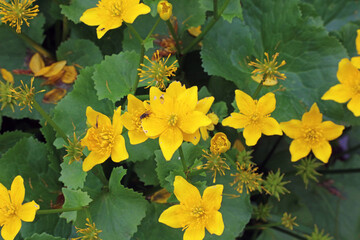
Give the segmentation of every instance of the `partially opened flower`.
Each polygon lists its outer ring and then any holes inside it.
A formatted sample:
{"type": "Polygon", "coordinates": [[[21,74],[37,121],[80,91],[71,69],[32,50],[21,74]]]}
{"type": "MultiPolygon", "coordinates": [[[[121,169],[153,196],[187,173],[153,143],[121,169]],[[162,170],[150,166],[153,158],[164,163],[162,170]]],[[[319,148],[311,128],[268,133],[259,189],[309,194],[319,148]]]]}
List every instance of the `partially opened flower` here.
{"type": "Polygon", "coordinates": [[[132,24],[139,15],[146,14],[150,12],[150,7],[142,3],[139,3],[139,0],[100,0],[97,5],[97,7],[89,9],[84,12],[79,20],[90,26],[97,26],[97,35],[98,39],[102,38],[107,31],[112,29],[119,28],[122,24],[124,22],[132,24]]]}
{"type": "Polygon", "coordinates": [[[252,97],[240,90],[235,90],[235,97],[236,103],[241,113],[232,112],[230,117],[228,117],[222,121],[222,126],[229,126],[237,129],[244,128],[243,134],[245,139],[248,146],[254,146],[262,134],[269,135],[282,135],[282,132],[279,123],[273,118],[269,115],[275,110],[276,102],[275,95],[272,93],[268,93],[262,97],[258,100],[253,100],[252,97]]]}
{"type": "Polygon", "coordinates": [[[86,114],[88,123],[92,126],[88,130],[86,136],[81,140],[81,144],[87,147],[91,152],[85,159],[83,163],[83,170],[88,171],[92,169],[95,165],[100,164],[107,160],[110,156],[114,162],[119,162],[128,158],[129,156],[125,146],[125,141],[123,136],[121,135],[123,126],[121,120],[121,107],[114,111],[113,120],[113,124],[107,116],[94,110],[90,107],[87,107],[86,114]]]}
{"type": "Polygon", "coordinates": [[[223,185],[220,184],[208,187],[204,191],[202,198],[199,191],[196,187],[189,183],[181,176],[176,176],[174,183],[174,193],[180,203],[180,204],[172,206],[162,213],[159,218],[159,222],[163,223],[173,228],[181,228],[186,229],[183,238],[185,240],[202,240],[205,236],[205,227],[209,232],[211,234],[222,235],[224,228],[224,224],[222,215],[219,211],[221,205],[222,199],[223,185]]]}
{"type": "Polygon", "coordinates": [[[294,162],[300,159],[305,157],[312,151],[317,158],[325,163],[327,163],[329,159],[332,152],[332,149],[329,141],[333,140],[339,137],[343,133],[344,126],[338,125],[330,121],[322,122],[322,116],[316,103],[314,103],[311,108],[309,112],[304,113],[301,120],[292,120],[285,122],[280,123],[281,128],[288,137],[294,139],[290,145],[291,161],[294,162]]]}
{"type": "Polygon", "coordinates": [[[20,230],[22,225],[21,221],[30,222],[34,221],[36,211],[40,209],[39,205],[33,201],[23,204],[25,193],[24,180],[20,175],[16,176],[11,185],[11,189],[9,190],[4,186],[0,182],[0,217],[1,235],[4,240],[13,240],[17,234],[20,230]]]}
{"type": "Polygon", "coordinates": [[[322,96],[321,100],[333,100],[339,103],[344,103],[348,101],[347,107],[356,117],[360,116],[360,72],[348,59],[344,58],[339,63],[338,71],[337,73],[337,77],[340,83],[332,87],[322,96]]]}

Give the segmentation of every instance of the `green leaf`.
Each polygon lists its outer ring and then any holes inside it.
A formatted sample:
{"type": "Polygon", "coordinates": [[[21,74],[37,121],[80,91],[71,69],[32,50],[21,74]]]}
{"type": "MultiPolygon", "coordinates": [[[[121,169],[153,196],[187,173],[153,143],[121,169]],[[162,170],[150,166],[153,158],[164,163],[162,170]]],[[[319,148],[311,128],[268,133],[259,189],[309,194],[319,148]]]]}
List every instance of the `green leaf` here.
{"type": "MultiPolygon", "coordinates": [[[[88,205],[92,200],[87,193],[80,190],[74,190],[66,188],[63,188],[62,191],[64,195],[65,201],[63,208],[83,207],[88,205]]],[[[77,211],[73,211],[71,212],[66,212],[62,213],[60,217],[65,218],[68,222],[75,221],[77,216],[77,211]]]]}
{"type": "Polygon", "coordinates": [[[173,1],[171,2],[173,6],[173,15],[176,16],[179,29],[179,33],[181,33],[187,29],[191,27],[196,27],[202,25],[205,21],[205,12],[201,7],[199,0],[194,1],[192,0],[186,0],[184,1],[173,1]]]}
{"type": "Polygon", "coordinates": [[[14,146],[17,142],[23,138],[28,137],[31,135],[28,133],[23,132],[19,131],[13,131],[11,132],[6,132],[0,135],[0,143],[1,141],[0,150],[0,156],[1,158],[1,154],[5,153],[7,150],[14,146]]]}
{"type": "MultiPolygon", "coordinates": [[[[227,21],[231,23],[233,18],[236,17],[242,20],[243,20],[241,4],[240,5],[240,1],[236,0],[230,0],[227,6],[221,16],[227,21]]],[[[203,9],[207,11],[213,11],[213,1],[211,0],[199,0],[201,4],[203,9]]],[[[222,0],[218,1],[218,10],[222,7],[225,2],[225,0],[222,0]]]]}
{"type": "Polygon", "coordinates": [[[64,183],[65,186],[71,189],[83,188],[87,173],[82,170],[82,162],[74,161],[73,163],[69,164],[69,160],[67,159],[60,165],[61,167],[61,175],[59,179],[60,181],[64,183]]]}
{"type": "Polygon", "coordinates": [[[152,185],[156,186],[160,184],[155,171],[156,167],[156,163],[154,160],[155,157],[151,157],[144,161],[138,162],[136,162],[134,166],[134,170],[141,181],[144,182],[145,185],[152,185]]]}
{"type": "Polygon", "coordinates": [[[228,115],[228,109],[226,103],[222,101],[221,101],[213,104],[210,111],[211,112],[213,111],[219,118],[219,122],[221,122],[223,118],[227,117],[228,115]]]}
{"type": "Polygon", "coordinates": [[[60,5],[61,11],[62,15],[63,14],[69,19],[75,23],[79,23],[80,22],[80,18],[84,12],[88,9],[96,7],[96,5],[98,2],[98,0],[85,0],[87,1],[79,0],[71,0],[70,5],[60,5]]]}
{"type": "MultiPolygon", "coordinates": [[[[105,100],[99,101],[97,97],[92,78],[92,75],[94,71],[94,67],[87,67],[81,70],[76,81],[75,82],[73,90],[64,98],[57,104],[54,110],[54,117],[53,119],[65,133],[69,136],[73,136],[73,132],[75,132],[77,136],[84,136],[86,129],[87,131],[86,118],[86,109],[89,105],[95,110],[100,112],[110,117],[113,115],[113,105],[109,101],[105,100]]],[[[63,147],[64,142],[57,142],[57,147],[59,148],[63,147]]]]}
{"type": "Polygon", "coordinates": [[[56,54],[58,61],[63,60],[67,60],[67,65],[71,65],[76,64],[82,67],[89,66],[96,64],[102,61],[103,57],[100,50],[94,43],[89,40],[81,39],[69,39],[61,44],[57,50],[56,54]]]}
{"type": "Polygon", "coordinates": [[[114,103],[130,93],[133,93],[134,91],[133,87],[137,77],[138,71],[137,69],[138,67],[140,57],[136,52],[130,51],[132,52],[122,52],[119,54],[110,56],[106,56],[104,60],[99,64],[95,66],[95,71],[93,77],[95,82],[95,86],[99,99],[103,99],[108,98],[114,103]]]}
{"type": "Polygon", "coordinates": [[[17,33],[12,32],[9,27],[4,24],[3,26],[0,26],[0,36],[1,40],[0,49],[0,56],[1,68],[4,68],[10,71],[14,69],[16,69],[23,64],[25,57],[26,51],[26,47],[24,43],[22,41],[16,34],[17,33]]]}
{"type": "Polygon", "coordinates": [[[124,239],[122,240],[130,239],[133,234],[137,231],[137,227],[145,216],[148,203],[141,194],[137,193],[130,189],[126,188],[119,183],[126,172],[121,166],[113,169],[109,182],[109,192],[105,192],[90,204],[90,210],[92,218],[96,225],[96,227],[103,231],[98,235],[102,239],[124,239]]]}
{"type": "Polygon", "coordinates": [[[130,140],[129,139],[128,134],[124,134],[126,148],[128,152],[130,158],[126,161],[136,162],[141,161],[148,159],[154,159],[154,151],[159,149],[158,139],[149,139],[147,140],[143,143],[135,145],[130,144],[130,140]]]}
{"type": "Polygon", "coordinates": [[[30,237],[25,238],[25,240],[65,240],[65,238],[57,237],[50,235],[46,233],[38,234],[36,233],[34,234],[30,237]]]}
{"type": "Polygon", "coordinates": [[[37,43],[41,45],[43,42],[45,38],[44,32],[45,18],[43,14],[41,13],[33,19],[29,21],[30,25],[30,27],[27,27],[23,25],[22,29],[22,33],[27,35],[37,43]]]}

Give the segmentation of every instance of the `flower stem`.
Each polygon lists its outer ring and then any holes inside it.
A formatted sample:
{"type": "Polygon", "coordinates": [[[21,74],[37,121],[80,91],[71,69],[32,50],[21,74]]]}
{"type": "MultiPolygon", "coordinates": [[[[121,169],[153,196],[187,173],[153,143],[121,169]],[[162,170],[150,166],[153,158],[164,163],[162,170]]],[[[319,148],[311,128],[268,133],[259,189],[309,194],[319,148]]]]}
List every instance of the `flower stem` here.
{"type": "Polygon", "coordinates": [[[212,18],[205,28],[198,37],[195,38],[182,52],[182,54],[186,54],[188,52],[203,39],[203,38],[214,25],[218,20],[230,1],[231,0],[226,0],[226,1],[221,8],[221,9],[218,10],[216,15],[214,15],[214,18],[212,18]]]}
{"type": "Polygon", "coordinates": [[[213,0],[213,8],[214,16],[217,16],[218,14],[218,1],[217,0],[213,0]]]}
{"type": "Polygon", "coordinates": [[[37,100],[34,100],[32,105],[40,114],[46,121],[46,122],[50,124],[57,133],[62,137],[66,144],[67,142],[68,144],[68,138],[64,131],[59,127],[45,111],[36,101],[37,100]]]}
{"type": "MultiPolygon", "coordinates": [[[[142,69],[142,65],[144,61],[145,48],[143,44],[141,44],[140,60],[139,62],[138,69],[142,69]]],[[[138,74],[137,73],[136,79],[133,86],[133,92],[134,96],[137,89],[138,84],[140,79],[140,75],[138,74]]]]}
{"type": "Polygon", "coordinates": [[[360,172],[360,168],[354,168],[352,169],[341,169],[325,170],[319,170],[318,172],[322,174],[335,174],[352,173],[358,173],[360,172]]]}
{"type": "Polygon", "coordinates": [[[160,15],[150,31],[149,32],[144,41],[146,41],[151,35],[157,26],[160,22],[161,18],[160,17],[160,15]]]}
{"type": "Polygon", "coordinates": [[[143,44],[143,40],[141,36],[139,34],[131,24],[127,24],[126,22],[126,24],[128,28],[134,35],[138,40],[139,41],[142,46],[143,44]]]}
{"type": "Polygon", "coordinates": [[[252,97],[254,100],[258,95],[259,94],[264,82],[265,82],[266,78],[266,76],[268,75],[264,74],[262,79],[255,91],[252,97]]]}
{"type": "Polygon", "coordinates": [[[187,171],[187,167],[183,151],[182,146],[180,146],[178,150],[179,152],[180,157],[183,167],[184,172],[186,175],[187,171]]]}
{"type": "Polygon", "coordinates": [[[63,25],[62,36],[62,41],[65,41],[67,39],[69,32],[68,20],[67,17],[63,16],[62,27],[63,25]]]}
{"type": "Polygon", "coordinates": [[[72,208],[68,208],[54,209],[38,210],[36,214],[40,215],[49,214],[53,214],[65,212],[76,211],[82,210],[86,207],[76,207],[72,208]]]}
{"type": "Polygon", "coordinates": [[[38,52],[42,55],[47,58],[54,59],[55,59],[53,55],[40,45],[37,43],[27,35],[23,33],[17,34],[16,32],[16,35],[20,37],[22,40],[28,44],[38,52]]]}
{"type": "Polygon", "coordinates": [[[170,21],[171,20],[167,20],[166,22],[167,26],[171,33],[171,34],[173,37],[175,41],[175,45],[177,50],[178,59],[181,54],[181,50],[178,37],[173,26],[170,21]]]}
{"type": "Polygon", "coordinates": [[[278,226],[273,226],[275,227],[271,227],[274,229],[281,232],[289,235],[298,239],[302,240],[306,240],[307,239],[303,236],[294,232],[283,228],[278,226]]]}
{"type": "Polygon", "coordinates": [[[281,222],[271,222],[273,223],[259,224],[245,227],[245,230],[263,229],[269,228],[271,227],[280,226],[282,225],[281,222]]]}

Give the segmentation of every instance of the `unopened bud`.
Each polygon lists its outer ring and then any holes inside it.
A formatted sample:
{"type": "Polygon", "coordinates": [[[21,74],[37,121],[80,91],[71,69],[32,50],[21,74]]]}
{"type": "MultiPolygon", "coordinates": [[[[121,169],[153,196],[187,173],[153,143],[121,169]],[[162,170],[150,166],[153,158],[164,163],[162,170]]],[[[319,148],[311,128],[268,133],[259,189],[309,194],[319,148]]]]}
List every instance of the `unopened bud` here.
{"type": "Polygon", "coordinates": [[[163,0],[159,2],[157,6],[157,11],[161,19],[165,21],[169,20],[169,19],[172,15],[172,4],[165,0],[163,0]]]}

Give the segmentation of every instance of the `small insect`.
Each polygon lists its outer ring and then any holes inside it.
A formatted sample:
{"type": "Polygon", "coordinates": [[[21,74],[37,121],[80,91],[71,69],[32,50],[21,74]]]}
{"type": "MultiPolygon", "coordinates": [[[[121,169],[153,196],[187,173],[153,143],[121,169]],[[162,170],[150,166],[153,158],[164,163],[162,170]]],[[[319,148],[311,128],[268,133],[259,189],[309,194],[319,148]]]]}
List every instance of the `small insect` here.
{"type": "Polygon", "coordinates": [[[144,119],[145,118],[149,117],[150,113],[150,112],[148,109],[146,112],[141,115],[140,116],[140,120],[144,119]]]}
{"type": "Polygon", "coordinates": [[[102,31],[106,29],[105,28],[102,28],[98,31],[102,31]]]}
{"type": "Polygon", "coordinates": [[[99,115],[97,115],[96,119],[95,128],[98,128],[98,121],[99,115]]]}

